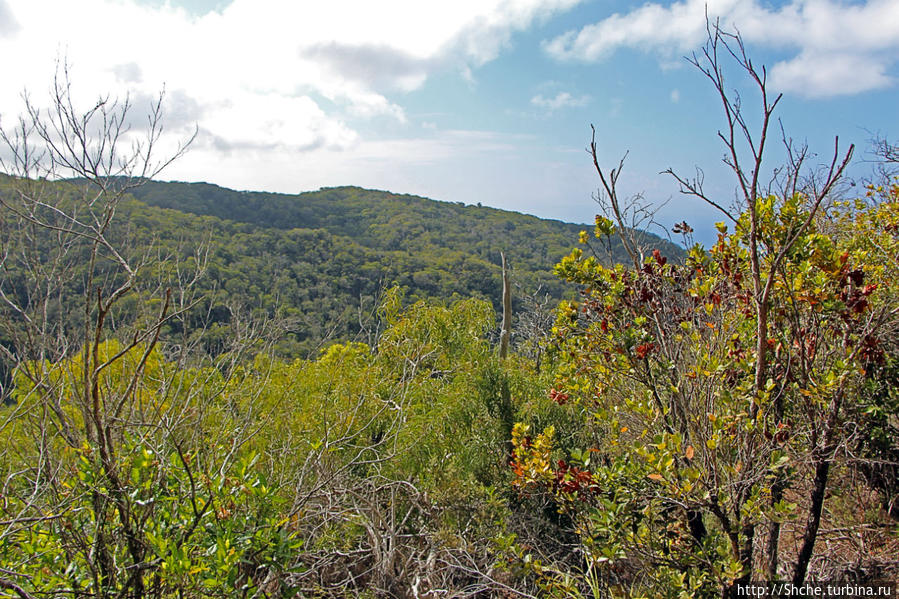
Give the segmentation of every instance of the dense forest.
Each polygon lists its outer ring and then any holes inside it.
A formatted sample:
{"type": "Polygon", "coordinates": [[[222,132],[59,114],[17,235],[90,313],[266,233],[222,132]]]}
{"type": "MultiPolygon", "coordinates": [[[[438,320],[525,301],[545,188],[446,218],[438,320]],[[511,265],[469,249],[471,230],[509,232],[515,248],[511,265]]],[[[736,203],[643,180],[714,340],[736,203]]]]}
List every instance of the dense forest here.
{"type": "MultiPolygon", "coordinates": [[[[155,158],[150,151],[161,132],[161,113],[151,113],[146,139],[120,143],[129,105],[103,100],[88,113],[76,113],[61,86],[55,113],[29,112],[25,136],[3,135],[10,156],[0,188],[0,350],[4,364],[0,436],[0,595],[15,597],[248,597],[739,597],[753,581],[889,582],[899,573],[899,192],[896,148],[885,140],[877,146],[878,169],[863,186],[840,187],[854,149],[837,146],[823,167],[805,171],[806,154],[794,155],[766,188],[760,148],[776,104],[734,35],[712,28],[702,66],[719,93],[732,137],[722,135],[737,182],[738,206],[727,209],[689,179],[678,179],[684,192],[722,212],[715,244],[676,246],[628,227],[647,209],[618,196],[619,168],[609,171],[589,145],[599,184],[599,213],[590,229],[494,210],[347,187],[291,196],[230,191],[213,185],[153,182],[173,157],[155,158]],[[756,82],[763,118],[752,136],[742,104],[725,88],[719,55],[756,82]],[[503,276],[500,251],[513,266],[503,276]]],[[[689,241],[689,224],[675,227],[689,241]]]]}
{"type": "MultiPolygon", "coordinates": [[[[376,323],[372,317],[383,292],[396,286],[410,304],[420,299],[449,300],[477,297],[500,307],[501,281],[500,253],[505,253],[514,272],[516,291],[513,300],[515,312],[542,310],[548,314],[552,306],[574,289],[552,275],[551,266],[569,251],[584,226],[540,219],[536,217],[484,207],[467,206],[356,188],[337,188],[291,196],[275,194],[237,192],[212,185],[148,181],[127,191],[117,206],[116,220],[127,222],[127,227],[113,233],[119,242],[154,247],[181,261],[199,262],[204,274],[194,285],[204,298],[203,306],[213,327],[227,322],[233,310],[252,310],[280,320],[285,331],[275,351],[286,358],[315,355],[328,342],[345,341],[368,335],[376,323]]],[[[641,236],[673,257],[683,256],[681,248],[650,235],[641,236]]],[[[614,262],[625,255],[620,243],[609,245],[607,259],[614,262]]],[[[7,177],[0,184],[11,194],[15,186],[7,177]]],[[[12,281],[18,272],[11,267],[6,274],[12,281]]],[[[69,291],[76,293],[84,290],[74,285],[69,291]]],[[[215,333],[206,332],[210,344],[215,333]]]]}
{"type": "MultiPolygon", "coordinates": [[[[420,299],[454,299],[475,297],[489,300],[499,309],[501,288],[500,253],[505,252],[514,270],[517,289],[513,305],[518,311],[561,299],[567,293],[564,283],[552,275],[551,266],[568,252],[584,227],[486,207],[439,202],[418,197],[349,187],[292,195],[234,191],[207,184],[149,182],[134,189],[131,193],[146,205],[206,217],[192,220],[180,214],[170,216],[178,223],[171,231],[172,238],[186,230],[205,231],[210,242],[210,267],[205,284],[219,285],[230,298],[245,298],[256,307],[297,321],[283,351],[291,355],[318,348],[325,339],[347,340],[360,331],[359,309],[372,309],[383,289],[397,285],[410,303],[420,299]]],[[[148,209],[139,225],[157,232],[166,230],[165,213],[148,209]]],[[[642,235],[674,258],[683,254],[681,248],[651,235],[642,235]]],[[[608,261],[616,261],[625,254],[619,242],[609,247],[608,261]]]]}

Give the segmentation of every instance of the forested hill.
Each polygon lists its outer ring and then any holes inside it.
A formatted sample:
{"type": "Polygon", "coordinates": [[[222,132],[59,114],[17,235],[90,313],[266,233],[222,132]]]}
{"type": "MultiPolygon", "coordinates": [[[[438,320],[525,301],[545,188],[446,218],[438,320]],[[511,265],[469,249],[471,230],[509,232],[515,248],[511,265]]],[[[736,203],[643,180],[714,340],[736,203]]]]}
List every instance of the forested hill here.
{"type": "MultiPolygon", "coordinates": [[[[357,243],[371,249],[426,254],[436,251],[458,251],[476,256],[490,263],[498,263],[500,250],[513,258],[516,266],[526,271],[545,271],[570,250],[584,226],[486,207],[437,201],[416,196],[352,187],[335,187],[293,195],[257,192],[240,192],[205,183],[150,182],[134,191],[134,195],[147,204],[249,224],[267,229],[322,229],[332,235],[351,238],[357,243]]],[[[677,254],[678,249],[658,239],[661,249],[677,254]]],[[[621,246],[614,249],[614,260],[626,258],[621,246]]],[[[585,208],[585,218],[590,216],[588,204],[585,208]]]]}
{"type": "Polygon", "coordinates": [[[500,251],[505,251],[519,269],[526,271],[548,271],[556,259],[570,250],[584,226],[540,219],[536,217],[490,208],[435,201],[419,197],[351,187],[339,187],[293,195],[235,191],[204,183],[168,183],[152,182],[135,190],[134,194],[147,204],[249,224],[264,229],[298,229],[326,231],[329,235],[348,238],[359,245],[378,251],[402,251],[408,254],[418,254],[430,261],[449,251],[498,265],[500,251]]]}
{"type": "MultiPolygon", "coordinates": [[[[409,301],[423,298],[486,297],[498,308],[501,291],[500,251],[504,251],[512,264],[517,307],[522,305],[522,297],[539,289],[557,299],[567,294],[564,285],[552,273],[553,266],[576,245],[579,232],[590,227],[485,207],[446,202],[355,187],[339,187],[293,195],[236,191],[205,183],[150,182],[132,191],[158,222],[145,224],[163,229],[187,227],[192,235],[205,230],[211,237],[214,258],[206,281],[257,307],[291,317],[298,323],[284,351],[310,351],[325,337],[345,338],[358,329],[360,304],[371,303],[381,287],[399,285],[409,301]],[[171,211],[183,213],[177,219],[171,211]]],[[[659,238],[656,245],[671,255],[680,249],[659,238]]],[[[612,250],[617,260],[624,257],[620,247],[612,250]]]]}

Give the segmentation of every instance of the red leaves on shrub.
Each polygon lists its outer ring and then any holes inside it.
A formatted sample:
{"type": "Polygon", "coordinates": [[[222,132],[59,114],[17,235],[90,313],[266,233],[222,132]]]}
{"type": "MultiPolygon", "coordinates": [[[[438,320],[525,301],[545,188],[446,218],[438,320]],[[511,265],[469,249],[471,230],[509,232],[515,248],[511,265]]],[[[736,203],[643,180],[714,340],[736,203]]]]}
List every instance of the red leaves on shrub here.
{"type": "Polygon", "coordinates": [[[569,394],[560,391],[555,389],[556,388],[551,388],[549,392],[549,398],[553,401],[560,405],[567,403],[570,398],[569,394]]]}
{"type": "Polygon", "coordinates": [[[635,348],[635,352],[638,359],[645,359],[655,348],[655,343],[643,343],[635,348]]]}
{"type": "MultiPolygon", "coordinates": [[[[571,465],[562,460],[558,460],[558,468],[555,473],[555,486],[561,492],[575,495],[586,493],[592,494],[598,490],[598,486],[594,477],[590,471],[581,469],[576,466],[571,465]]],[[[586,499],[586,496],[582,496],[581,499],[586,499]]]]}

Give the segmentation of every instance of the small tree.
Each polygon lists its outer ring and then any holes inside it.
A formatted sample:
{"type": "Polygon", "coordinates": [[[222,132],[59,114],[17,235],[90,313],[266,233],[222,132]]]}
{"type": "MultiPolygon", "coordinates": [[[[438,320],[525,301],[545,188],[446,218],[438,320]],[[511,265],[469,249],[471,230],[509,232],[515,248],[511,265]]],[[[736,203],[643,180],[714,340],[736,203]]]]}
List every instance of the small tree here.
{"type": "MultiPolygon", "coordinates": [[[[205,269],[206,252],[202,246],[176,248],[171,256],[153,239],[136,239],[123,220],[136,205],[127,191],[155,176],[184,152],[191,138],[160,159],[157,154],[162,138],[162,94],[150,108],[145,123],[133,119],[131,100],[103,97],[84,112],[76,108],[66,68],[51,88],[49,108],[42,108],[25,95],[25,111],[15,128],[1,132],[5,147],[0,184],[0,338],[7,379],[0,430],[8,440],[0,455],[3,476],[0,491],[0,584],[26,598],[30,589],[96,597],[157,595],[184,591],[201,583],[189,573],[201,532],[226,531],[241,514],[222,509],[238,486],[228,483],[233,469],[250,485],[252,470],[236,451],[252,433],[257,414],[228,410],[215,400],[227,392],[235,401],[239,369],[250,351],[259,351],[265,331],[232,313],[230,343],[218,357],[202,353],[196,345],[203,314],[189,314],[199,301],[194,285],[205,269]],[[182,336],[166,338],[166,330],[182,330],[182,336]]],[[[244,574],[248,589],[257,575],[244,574]]]]}
{"type": "MultiPolygon", "coordinates": [[[[600,432],[604,443],[550,463],[554,445],[551,430],[530,442],[521,426],[516,432],[516,469],[521,490],[551,490],[561,510],[574,517],[590,575],[669,593],[735,594],[735,586],[764,571],[767,579],[790,578],[795,585],[805,582],[820,531],[824,501],[832,485],[833,467],[856,441],[859,431],[848,425],[869,378],[883,360],[897,310],[888,300],[894,281],[881,278],[866,253],[852,250],[856,241],[846,231],[852,223],[868,223],[867,236],[895,250],[892,220],[870,218],[868,206],[837,207],[830,195],[852,156],[852,147],[841,155],[837,142],[832,159],[816,177],[804,177],[807,152],[785,143],[789,160],[766,187],[762,184],[763,161],[771,117],[780,98],[769,99],[764,67],[759,72],[747,56],[740,37],[724,32],[715,24],[702,53],[691,60],[712,82],[724,107],[726,128],[719,135],[727,150],[725,161],[737,178],[741,206],[731,211],[704,193],[701,173],[693,180],[675,175],[684,193],[698,197],[723,213],[730,223],[720,223],[718,241],[711,249],[691,247],[685,264],[673,264],[657,251],[646,257],[627,242],[633,265],[607,267],[578,248],[557,266],[558,275],[583,287],[582,302],[562,304],[555,329],[561,366],[553,398],[581,410],[586,425],[600,432]],[[727,92],[722,60],[728,56],[753,81],[762,103],[758,130],[750,128],[740,98],[727,92]],[[785,524],[792,543],[781,542],[785,524]]],[[[597,218],[596,238],[626,231],[626,207],[619,204],[615,188],[621,165],[607,176],[596,158],[595,140],[589,147],[614,219],[597,218]]]]}

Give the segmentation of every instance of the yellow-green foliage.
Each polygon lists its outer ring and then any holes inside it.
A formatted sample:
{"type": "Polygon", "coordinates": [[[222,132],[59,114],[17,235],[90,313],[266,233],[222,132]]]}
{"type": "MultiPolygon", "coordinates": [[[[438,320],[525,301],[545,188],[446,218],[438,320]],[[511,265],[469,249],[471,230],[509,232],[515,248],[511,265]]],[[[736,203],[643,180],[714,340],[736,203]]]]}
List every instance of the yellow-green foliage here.
{"type": "MultiPolygon", "coordinates": [[[[811,490],[840,466],[840,448],[873,451],[870,437],[886,438],[888,413],[896,414],[889,381],[899,351],[894,337],[899,271],[899,186],[871,189],[866,200],[840,204],[812,216],[804,196],[759,198],[755,206],[759,280],[753,280],[749,212],[740,215],[732,232],[721,223],[717,242],[711,248],[693,247],[685,264],[673,264],[654,251],[639,268],[607,267],[577,248],[556,267],[556,273],[585,289],[581,301],[562,303],[555,326],[558,378],[549,396],[578,419],[572,426],[595,434],[594,444],[568,449],[560,462],[553,453],[555,436],[572,433],[550,428],[531,439],[524,424],[513,432],[515,484],[523,493],[546,493],[573,522],[591,573],[607,576],[630,569],[629,594],[716,596],[741,576],[766,577],[751,549],[780,524],[795,538],[813,538],[819,531],[807,523],[817,500],[811,490]],[[759,345],[759,322],[764,312],[763,336],[759,345]],[[861,421],[866,432],[852,433],[861,421]]],[[[796,550],[779,547],[782,569],[797,563],[796,550]]],[[[541,580],[551,586],[561,580],[546,567],[541,580]]],[[[597,222],[597,236],[607,234],[605,223],[597,222]]]]}
{"type": "Polygon", "coordinates": [[[134,586],[132,574],[139,567],[144,585],[164,595],[227,596],[235,588],[258,589],[269,576],[297,567],[323,552],[353,552],[370,545],[381,506],[387,506],[408,529],[399,532],[433,535],[434,542],[457,548],[501,533],[507,509],[495,491],[508,480],[506,441],[515,417],[513,405],[535,405],[536,383],[527,362],[515,358],[501,364],[486,337],[496,318],[488,302],[467,299],[444,306],[419,302],[404,308],[393,291],[380,309],[385,328],[375,348],[356,342],[331,344],[316,359],[286,361],[263,354],[239,364],[229,364],[227,357],[187,367],[165,359],[164,341],[147,355],[140,344],[128,350],[114,337],[98,345],[96,355],[78,353],[56,363],[27,364],[17,373],[13,404],[1,408],[5,436],[16,443],[0,463],[8,481],[4,502],[0,568],[13,572],[32,594],[76,588],[86,594],[115,593],[134,586]],[[92,399],[97,398],[109,438],[96,438],[92,399]],[[85,386],[84,364],[104,365],[97,371],[95,392],[85,386]]]}

